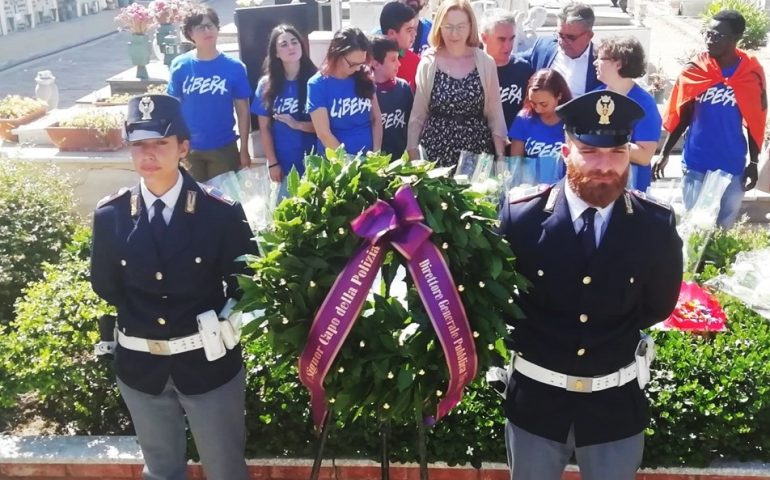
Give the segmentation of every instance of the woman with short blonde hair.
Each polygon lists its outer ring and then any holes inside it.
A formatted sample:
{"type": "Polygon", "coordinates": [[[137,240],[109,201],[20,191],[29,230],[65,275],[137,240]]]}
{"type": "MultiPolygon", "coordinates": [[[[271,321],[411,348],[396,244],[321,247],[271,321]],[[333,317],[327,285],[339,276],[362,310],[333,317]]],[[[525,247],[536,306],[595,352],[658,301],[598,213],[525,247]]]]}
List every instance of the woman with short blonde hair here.
{"type": "Polygon", "coordinates": [[[477,21],[469,2],[465,0],[445,0],[439,9],[428,41],[432,47],[423,54],[417,72],[415,97],[408,127],[407,150],[411,158],[417,158],[419,154],[418,147],[422,145],[428,160],[436,162],[441,166],[455,165],[462,151],[503,155],[507,132],[500,96],[496,64],[493,59],[480,49],[477,21]]]}

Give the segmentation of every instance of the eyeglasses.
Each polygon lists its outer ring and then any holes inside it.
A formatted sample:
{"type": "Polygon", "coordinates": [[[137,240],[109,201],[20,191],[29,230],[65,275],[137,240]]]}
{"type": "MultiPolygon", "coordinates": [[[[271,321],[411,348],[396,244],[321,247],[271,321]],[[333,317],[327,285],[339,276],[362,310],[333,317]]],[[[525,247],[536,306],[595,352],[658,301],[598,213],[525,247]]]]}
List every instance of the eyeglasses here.
{"type": "Polygon", "coordinates": [[[568,34],[556,33],[555,35],[560,39],[567,42],[571,43],[575,41],[579,38],[588,33],[590,32],[588,31],[584,31],[584,32],[577,34],[568,34]]]}
{"type": "Polygon", "coordinates": [[[192,27],[192,30],[198,33],[202,33],[207,31],[210,30],[214,31],[215,30],[219,30],[217,26],[211,23],[203,23],[192,27]]]}
{"type": "Polygon", "coordinates": [[[710,39],[715,41],[716,42],[720,41],[728,37],[728,34],[726,34],[719,32],[715,30],[707,30],[703,32],[703,36],[707,39],[710,39]]]}
{"type": "Polygon", "coordinates": [[[364,66],[368,62],[352,62],[345,56],[341,57],[344,59],[349,68],[354,69],[359,69],[364,66]]]}
{"type": "Polygon", "coordinates": [[[444,24],[439,27],[443,31],[447,33],[455,33],[453,32],[461,33],[465,32],[469,27],[469,23],[456,24],[458,25],[444,24]]]}

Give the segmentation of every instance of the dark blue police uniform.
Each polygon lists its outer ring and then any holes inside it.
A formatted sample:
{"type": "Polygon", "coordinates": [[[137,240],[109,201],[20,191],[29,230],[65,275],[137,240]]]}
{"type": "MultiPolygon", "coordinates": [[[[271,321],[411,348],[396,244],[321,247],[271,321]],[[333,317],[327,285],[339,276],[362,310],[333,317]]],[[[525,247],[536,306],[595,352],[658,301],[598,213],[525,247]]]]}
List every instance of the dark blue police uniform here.
{"type": "MultiPolygon", "coordinates": [[[[217,316],[229,298],[239,298],[236,275],[247,272],[245,264],[235,260],[245,254],[257,254],[256,244],[241,205],[209,187],[199,184],[182,168],[171,191],[179,193],[169,219],[159,213],[160,202],[148,216],[153,205],[145,205],[143,186],[128,187],[100,201],[94,213],[91,267],[91,281],[94,291],[117,309],[118,342],[113,361],[121,392],[130,412],[145,459],[144,479],[182,480],[186,476],[185,417],[193,434],[207,477],[213,479],[244,479],[248,476],[245,463],[244,376],[241,349],[237,341],[220,358],[209,360],[199,333],[199,315],[210,310],[214,325],[222,325],[217,316]],[[164,222],[158,234],[158,219],[164,222]]],[[[189,138],[178,100],[164,95],[148,95],[130,100],[126,132],[129,142],[175,136],[181,141],[189,138]]]]}
{"type": "MultiPolygon", "coordinates": [[[[589,379],[610,375],[634,363],[641,330],[665,319],[675,306],[682,277],[682,243],[675,229],[675,218],[671,209],[628,190],[614,202],[608,224],[595,251],[587,254],[578,238],[565,194],[567,178],[558,183],[520,198],[509,199],[501,210],[501,232],[510,243],[520,272],[531,281],[531,287],[517,296],[525,318],[513,320],[512,350],[525,360],[545,369],[579,379],[589,379]]],[[[568,437],[576,448],[612,442],[641,433],[648,423],[646,399],[636,380],[590,393],[585,387],[586,380],[579,381],[569,389],[548,384],[515,371],[508,386],[504,409],[511,424],[526,433],[551,442],[566,444],[568,437]]],[[[565,104],[560,112],[568,132],[585,144],[603,147],[627,144],[633,120],[638,117],[637,104],[622,95],[592,92],[565,104]],[[612,102],[612,109],[602,111],[598,101],[602,97],[612,102]]],[[[601,473],[598,478],[620,478],[601,473]]],[[[520,462],[538,462],[531,459],[513,459],[520,462]]]]}

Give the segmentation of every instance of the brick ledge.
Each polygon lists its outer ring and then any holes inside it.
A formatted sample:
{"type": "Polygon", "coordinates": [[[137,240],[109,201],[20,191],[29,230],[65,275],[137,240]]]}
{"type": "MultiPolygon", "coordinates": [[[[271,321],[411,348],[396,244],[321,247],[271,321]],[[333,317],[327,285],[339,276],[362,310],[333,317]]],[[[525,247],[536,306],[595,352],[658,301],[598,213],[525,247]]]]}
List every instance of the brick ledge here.
{"type": "MultiPolygon", "coordinates": [[[[26,437],[0,436],[0,479],[11,480],[84,479],[99,478],[103,480],[130,479],[141,479],[142,459],[135,437],[112,437],[60,436],[26,437]]],[[[636,480],[770,480],[770,464],[733,464],[715,468],[698,469],[688,468],[644,469],[637,474],[636,480]]],[[[272,458],[248,460],[250,478],[262,480],[304,480],[309,478],[312,460],[272,458]]],[[[487,463],[479,470],[469,467],[450,467],[440,462],[430,466],[430,480],[510,480],[506,464],[487,463]]],[[[380,478],[379,463],[365,460],[337,460],[333,467],[331,460],[326,460],[322,468],[321,479],[364,480],[380,478]]],[[[419,480],[419,469],[416,464],[391,464],[390,476],[394,480],[419,480]]],[[[190,479],[204,479],[201,465],[191,463],[187,470],[190,479]]],[[[579,480],[580,476],[575,466],[569,466],[562,480],[579,480]]]]}

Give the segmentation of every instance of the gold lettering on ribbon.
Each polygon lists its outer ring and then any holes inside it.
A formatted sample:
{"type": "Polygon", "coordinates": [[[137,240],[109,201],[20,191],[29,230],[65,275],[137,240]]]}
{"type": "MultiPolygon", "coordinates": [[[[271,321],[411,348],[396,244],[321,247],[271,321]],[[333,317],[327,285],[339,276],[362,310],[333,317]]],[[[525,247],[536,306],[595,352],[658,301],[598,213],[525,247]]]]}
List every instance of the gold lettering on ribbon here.
{"type": "Polygon", "coordinates": [[[358,287],[351,286],[340,294],[335,303],[334,312],[336,315],[331,320],[324,330],[318,335],[317,340],[318,344],[309,363],[305,369],[306,376],[312,379],[319,373],[318,368],[322,358],[326,355],[326,347],[333,343],[334,338],[340,333],[338,329],[342,322],[341,318],[347,314],[351,304],[355,303],[356,298],[360,293],[367,294],[368,292],[361,292],[360,288],[372,272],[372,268],[381,249],[379,246],[371,246],[366,255],[357,266],[354,273],[348,278],[349,283],[356,285],[358,287]]]}
{"type": "Polygon", "coordinates": [[[462,377],[463,381],[468,377],[468,359],[466,347],[464,343],[464,339],[459,334],[460,330],[456,323],[450,307],[450,302],[445,296],[441,290],[438,280],[432,272],[431,267],[431,263],[427,258],[418,263],[420,270],[426,281],[434,298],[438,303],[439,308],[448,330],[453,341],[454,351],[457,356],[458,366],[458,372],[462,377]]]}

